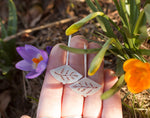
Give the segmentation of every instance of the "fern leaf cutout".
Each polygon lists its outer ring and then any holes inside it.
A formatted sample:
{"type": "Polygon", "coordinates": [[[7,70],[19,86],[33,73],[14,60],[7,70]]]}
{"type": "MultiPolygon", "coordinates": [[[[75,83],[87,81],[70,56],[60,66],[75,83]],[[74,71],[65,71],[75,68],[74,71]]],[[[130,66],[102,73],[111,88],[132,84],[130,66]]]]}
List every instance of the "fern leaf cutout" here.
{"type": "Polygon", "coordinates": [[[77,93],[84,96],[84,97],[95,94],[101,87],[101,85],[97,83],[92,80],[85,77],[86,78],[81,79],[81,80],[74,83],[70,85],[70,88],[77,93]]]}
{"type": "Polygon", "coordinates": [[[73,83],[79,80],[82,76],[82,75],[68,65],[65,65],[61,66],[57,68],[50,70],[51,75],[57,80],[63,83],[64,84],[69,83],[73,83]]]}

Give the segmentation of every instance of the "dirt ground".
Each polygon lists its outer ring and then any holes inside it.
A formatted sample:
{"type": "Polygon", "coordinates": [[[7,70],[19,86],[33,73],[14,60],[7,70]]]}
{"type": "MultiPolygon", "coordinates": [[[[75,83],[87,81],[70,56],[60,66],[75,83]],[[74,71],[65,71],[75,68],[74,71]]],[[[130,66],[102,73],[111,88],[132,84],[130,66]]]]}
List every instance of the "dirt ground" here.
{"type": "MultiPolygon", "coordinates": [[[[88,15],[91,11],[87,5],[86,6],[85,0],[44,0],[42,3],[42,0],[24,0],[22,1],[18,0],[14,0],[17,8],[18,22],[18,32],[20,32],[30,28],[34,28],[39,27],[38,30],[33,31],[30,33],[24,33],[16,37],[17,41],[17,46],[22,46],[25,44],[31,44],[39,48],[45,50],[47,46],[53,46],[58,43],[67,43],[67,36],[65,35],[65,31],[71,24],[88,15]],[[41,28],[40,26],[44,26],[47,25],[49,26],[45,28],[41,28]],[[58,21],[63,21],[60,23],[56,22],[58,21]]],[[[3,115],[7,118],[19,118],[21,115],[26,114],[34,118],[36,117],[36,111],[39,97],[44,77],[44,73],[38,78],[30,80],[24,78],[26,73],[19,70],[16,70],[13,74],[11,79],[4,79],[0,80],[0,109],[1,115],[3,115]]],[[[127,88],[123,87],[121,90],[121,94],[123,106],[123,112],[124,118],[149,118],[143,115],[149,114],[150,110],[150,94],[146,91],[140,94],[135,95],[129,94],[127,88]]],[[[99,0],[100,4],[103,8],[104,12],[119,25],[120,21],[116,10],[112,1],[113,0],[99,0]]],[[[93,33],[97,30],[101,30],[98,24],[94,25],[96,23],[96,19],[87,24],[78,32],[73,35],[79,34],[83,35],[88,38],[97,40],[97,37],[93,33]]],[[[0,16],[4,22],[7,22],[8,14],[7,0],[0,0],[0,16]]],[[[115,66],[116,58],[113,55],[105,57],[105,68],[109,68],[115,70],[115,66]]],[[[143,45],[149,48],[149,42],[147,41],[143,45]]],[[[21,59],[18,54],[17,61],[21,59]]],[[[103,43],[103,39],[102,41],[99,37],[98,39],[103,43]]]]}

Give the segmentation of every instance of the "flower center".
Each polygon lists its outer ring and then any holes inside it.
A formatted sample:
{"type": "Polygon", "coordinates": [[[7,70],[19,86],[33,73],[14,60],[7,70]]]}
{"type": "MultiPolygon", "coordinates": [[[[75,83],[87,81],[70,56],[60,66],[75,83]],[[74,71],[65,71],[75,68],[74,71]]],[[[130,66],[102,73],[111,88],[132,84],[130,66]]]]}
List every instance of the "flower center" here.
{"type": "Polygon", "coordinates": [[[33,58],[32,61],[33,61],[35,65],[33,66],[36,68],[39,62],[43,60],[43,57],[41,55],[37,58],[33,58]]]}

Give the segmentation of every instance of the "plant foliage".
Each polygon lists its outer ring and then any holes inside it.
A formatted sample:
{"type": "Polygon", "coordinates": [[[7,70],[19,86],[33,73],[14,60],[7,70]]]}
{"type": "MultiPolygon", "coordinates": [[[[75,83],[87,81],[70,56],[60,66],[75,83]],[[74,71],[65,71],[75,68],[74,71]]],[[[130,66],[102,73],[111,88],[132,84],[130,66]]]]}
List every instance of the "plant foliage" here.
{"type": "Polygon", "coordinates": [[[15,34],[17,30],[17,14],[15,5],[13,1],[14,0],[9,0],[8,2],[9,12],[8,23],[7,28],[3,22],[1,18],[0,20],[1,30],[0,45],[0,66],[1,70],[0,70],[4,76],[5,75],[6,75],[13,66],[12,65],[14,64],[12,64],[15,59],[15,55],[16,53],[15,49],[16,45],[16,41],[17,40],[13,39],[7,42],[5,42],[2,40],[8,36],[15,34]]]}

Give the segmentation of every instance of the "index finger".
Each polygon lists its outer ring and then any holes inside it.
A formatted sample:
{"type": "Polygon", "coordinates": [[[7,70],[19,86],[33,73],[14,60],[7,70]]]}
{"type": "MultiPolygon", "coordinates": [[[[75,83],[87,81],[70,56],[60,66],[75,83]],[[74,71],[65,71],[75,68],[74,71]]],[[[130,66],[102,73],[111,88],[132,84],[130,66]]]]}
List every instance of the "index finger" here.
{"type": "Polygon", "coordinates": [[[66,58],[66,51],[63,50],[59,48],[59,45],[61,44],[57,44],[52,50],[49,59],[47,69],[44,81],[41,92],[38,106],[37,113],[37,118],[45,117],[49,117],[60,118],[61,116],[61,101],[63,88],[63,84],[55,79],[50,73],[50,70],[56,68],[65,64],[66,58]]]}

